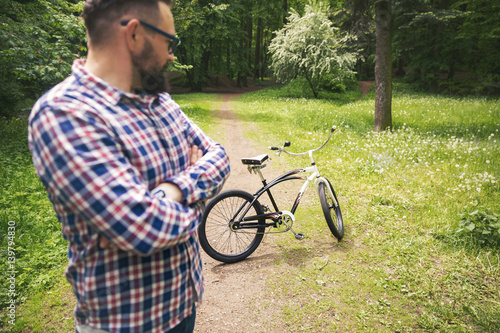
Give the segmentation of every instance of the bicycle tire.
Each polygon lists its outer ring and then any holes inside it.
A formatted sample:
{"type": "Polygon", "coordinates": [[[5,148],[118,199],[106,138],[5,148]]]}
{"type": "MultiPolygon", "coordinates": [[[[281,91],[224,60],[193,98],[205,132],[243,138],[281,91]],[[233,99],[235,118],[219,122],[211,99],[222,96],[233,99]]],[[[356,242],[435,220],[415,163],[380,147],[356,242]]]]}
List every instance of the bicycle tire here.
{"type": "MultiPolygon", "coordinates": [[[[231,229],[230,223],[234,216],[242,205],[250,204],[254,198],[250,193],[239,190],[230,190],[221,193],[208,203],[198,230],[200,245],[209,256],[219,261],[227,263],[234,263],[245,259],[255,251],[261,242],[265,231],[265,226],[253,229],[235,230],[231,229]]],[[[259,202],[255,201],[247,214],[249,216],[258,215],[264,213],[263,209],[259,202]]],[[[265,219],[257,221],[260,224],[265,224],[265,219]]]]}
{"type": "Polygon", "coordinates": [[[344,234],[344,227],[342,215],[340,207],[334,190],[331,184],[328,179],[326,179],[328,184],[324,182],[320,182],[318,185],[319,196],[322,209],[327,223],[329,228],[332,233],[339,241],[343,238],[344,234]],[[329,186],[334,197],[331,196],[329,191],[324,187],[329,186]]]}

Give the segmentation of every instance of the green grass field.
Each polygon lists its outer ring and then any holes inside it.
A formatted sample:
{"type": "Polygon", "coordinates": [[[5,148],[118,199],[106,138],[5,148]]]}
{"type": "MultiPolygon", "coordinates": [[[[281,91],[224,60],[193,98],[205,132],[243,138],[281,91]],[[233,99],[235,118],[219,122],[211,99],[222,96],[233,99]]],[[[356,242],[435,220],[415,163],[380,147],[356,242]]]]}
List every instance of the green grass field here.
{"type": "MultiPolygon", "coordinates": [[[[500,105],[499,100],[476,97],[449,97],[412,92],[408,85],[395,84],[393,103],[393,132],[373,133],[374,97],[372,92],[359,101],[350,102],[340,99],[315,101],[280,95],[278,91],[269,90],[243,95],[237,109],[241,117],[257,125],[261,131],[253,138],[268,145],[291,141],[290,151],[301,152],[319,145],[326,138],[329,127],[336,125],[337,129],[330,144],[317,154],[316,161],[339,195],[347,230],[346,236],[333,252],[322,249],[321,242],[331,237],[321,216],[309,218],[318,209],[312,208],[302,212],[303,219],[298,219],[309,237],[305,246],[287,237],[280,238],[283,258],[275,264],[284,266],[292,279],[298,279],[300,283],[283,284],[278,277],[270,283],[282,298],[289,300],[285,307],[286,320],[290,327],[302,327],[304,331],[382,331],[472,331],[494,332],[500,330],[500,223],[496,214],[500,213],[500,144],[500,105]]],[[[284,156],[292,165],[303,166],[306,161],[284,156]]]]}
{"type": "MultiPolygon", "coordinates": [[[[321,171],[332,183],[339,197],[347,229],[343,241],[331,246],[333,240],[316,202],[310,206],[301,206],[297,213],[297,224],[308,237],[299,243],[288,235],[272,238],[279,245],[275,267],[288,275],[272,277],[268,286],[283,303],[282,331],[371,331],[408,332],[413,331],[500,332],[500,224],[498,218],[500,211],[500,100],[480,97],[455,97],[416,93],[403,83],[396,83],[393,100],[393,132],[373,133],[374,101],[373,91],[361,99],[358,91],[328,96],[328,101],[297,98],[297,87],[271,88],[241,96],[234,106],[241,118],[260,127],[259,135],[248,132],[248,136],[266,146],[279,144],[287,140],[292,142],[291,151],[301,151],[317,146],[326,138],[328,129],[333,125],[338,126],[331,143],[315,156],[321,171]]],[[[16,221],[16,289],[21,305],[14,331],[56,331],[62,321],[70,328],[73,319],[64,317],[56,310],[65,306],[58,292],[69,287],[63,280],[62,273],[66,260],[66,245],[60,234],[60,228],[44,190],[34,172],[27,144],[26,118],[0,119],[0,260],[0,271],[7,271],[8,221],[16,221]],[[36,313],[46,313],[50,319],[37,318],[36,313]]],[[[221,101],[213,95],[194,94],[174,96],[182,108],[209,133],[215,122],[211,113],[221,101]]],[[[9,299],[5,288],[0,288],[0,305],[5,309],[0,316],[0,327],[9,328],[5,308],[9,299]]],[[[303,166],[305,160],[283,156],[291,166],[303,166]]],[[[7,285],[4,275],[0,275],[0,287],[7,285]]]]}

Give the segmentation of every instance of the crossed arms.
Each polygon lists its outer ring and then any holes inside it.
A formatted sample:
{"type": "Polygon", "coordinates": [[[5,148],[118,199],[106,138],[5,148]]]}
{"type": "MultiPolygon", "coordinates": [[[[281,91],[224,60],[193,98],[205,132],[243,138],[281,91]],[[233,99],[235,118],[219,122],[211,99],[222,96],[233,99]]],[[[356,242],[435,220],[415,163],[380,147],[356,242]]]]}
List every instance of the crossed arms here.
{"type": "MultiPolygon", "coordinates": [[[[48,192],[57,214],[63,225],[63,232],[70,242],[82,246],[84,241],[97,243],[100,239],[104,247],[109,240],[119,249],[145,256],[187,240],[196,230],[200,219],[203,202],[219,192],[229,172],[229,161],[223,148],[212,140],[179,110],[172,119],[175,127],[182,127],[182,136],[173,136],[173,142],[179,141],[186,149],[179,149],[179,156],[169,157],[169,162],[153,160],[149,163],[158,163],[157,170],[173,165],[184,165],[179,173],[171,175],[157,184],[146,184],[147,173],[131,163],[129,152],[124,151],[123,140],[98,113],[91,110],[42,108],[30,119],[30,144],[36,169],[48,192]],[[159,199],[150,193],[158,186],[166,190],[167,198],[159,199]],[[85,230],[84,225],[90,226],[92,231],[85,230]]],[[[138,150],[154,146],[149,141],[138,150]]]]}

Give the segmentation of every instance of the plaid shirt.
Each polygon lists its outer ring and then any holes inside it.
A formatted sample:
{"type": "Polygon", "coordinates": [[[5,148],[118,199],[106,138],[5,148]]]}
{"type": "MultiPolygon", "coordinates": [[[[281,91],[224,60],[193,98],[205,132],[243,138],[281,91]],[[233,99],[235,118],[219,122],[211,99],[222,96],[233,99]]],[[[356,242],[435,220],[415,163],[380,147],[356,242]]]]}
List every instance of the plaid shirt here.
{"type": "Polygon", "coordinates": [[[75,310],[75,323],[114,332],[164,332],[173,327],[191,313],[193,302],[201,297],[203,290],[202,269],[196,230],[200,222],[204,200],[213,196],[220,190],[229,172],[229,161],[223,148],[208,137],[183,113],[168,94],[152,95],[126,93],[108,84],[85,70],[83,60],[76,60],[70,77],[44,95],[35,105],[29,118],[29,139],[35,168],[48,193],[62,227],[63,237],[69,241],[66,275],[78,300],[75,310]],[[156,186],[164,182],[173,182],[184,192],[184,202],[180,203],[153,195],[156,186]],[[203,150],[204,157],[194,165],[189,165],[188,148],[194,144],[203,150]],[[99,237],[106,237],[116,246],[104,250],[99,247],[99,237]]]}

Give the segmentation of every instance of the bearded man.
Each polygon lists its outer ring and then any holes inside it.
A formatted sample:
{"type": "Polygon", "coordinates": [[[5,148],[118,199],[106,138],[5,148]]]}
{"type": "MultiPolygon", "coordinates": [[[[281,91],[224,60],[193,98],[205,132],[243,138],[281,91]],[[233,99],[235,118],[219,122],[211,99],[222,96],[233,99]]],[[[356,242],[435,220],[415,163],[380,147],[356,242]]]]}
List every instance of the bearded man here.
{"type": "Polygon", "coordinates": [[[35,168],[47,192],[62,227],[63,237],[69,241],[66,276],[77,298],[75,313],[76,332],[193,332],[196,302],[200,301],[203,293],[203,279],[197,231],[205,201],[219,192],[229,173],[229,162],[224,149],[210,138],[183,113],[167,92],[164,71],[174,59],[174,51],[180,41],[176,36],[170,1],[152,0],[87,0],[83,12],[88,38],[88,58],[74,61],[71,76],[41,97],[34,106],[29,118],[29,139],[35,168]]]}

